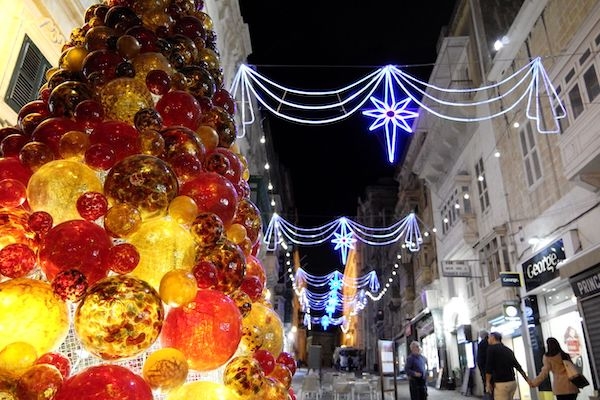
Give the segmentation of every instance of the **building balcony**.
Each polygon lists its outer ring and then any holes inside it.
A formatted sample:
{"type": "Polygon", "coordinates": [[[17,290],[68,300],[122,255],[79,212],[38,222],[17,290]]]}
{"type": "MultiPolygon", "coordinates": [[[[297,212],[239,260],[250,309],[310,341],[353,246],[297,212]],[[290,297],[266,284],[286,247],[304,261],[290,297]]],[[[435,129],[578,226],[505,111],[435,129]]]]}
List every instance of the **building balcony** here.
{"type": "Polygon", "coordinates": [[[559,140],[565,176],[573,182],[594,192],[600,191],[600,136],[597,129],[599,119],[598,114],[600,107],[594,106],[581,115],[574,124],[568,127],[559,140]]]}

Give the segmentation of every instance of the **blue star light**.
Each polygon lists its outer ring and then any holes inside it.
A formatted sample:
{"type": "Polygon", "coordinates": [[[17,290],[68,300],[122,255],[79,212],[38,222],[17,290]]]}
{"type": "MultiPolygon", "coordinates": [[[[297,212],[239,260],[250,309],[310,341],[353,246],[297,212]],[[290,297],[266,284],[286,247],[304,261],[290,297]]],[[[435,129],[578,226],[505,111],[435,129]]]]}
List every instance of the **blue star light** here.
{"type": "Polygon", "coordinates": [[[340,227],[340,232],[334,232],[335,238],[330,241],[335,244],[334,250],[341,249],[342,263],[344,265],[346,264],[348,252],[350,249],[354,249],[354,245],[357,240],[353,237],[353,233],[346,219],[343,217],[339,219],[340,227]]]}
{"type": "Polygon", "coordinates": [[[390,70],[388,69],[385,76],[386,82],[383,101],[373,96],[369,97],[375,108],[361,112],[364,115],[375,119],[369,128],[369,132],[383,126],[385,130],[386,143],[389,163],[395,162],[397,127],[409,133],[412,133],[412,129],[406,120],[418,117],[418,113],[408,110],[407,107],[411,99],[407,97],[400,101],[396,101],[390,70]]]}

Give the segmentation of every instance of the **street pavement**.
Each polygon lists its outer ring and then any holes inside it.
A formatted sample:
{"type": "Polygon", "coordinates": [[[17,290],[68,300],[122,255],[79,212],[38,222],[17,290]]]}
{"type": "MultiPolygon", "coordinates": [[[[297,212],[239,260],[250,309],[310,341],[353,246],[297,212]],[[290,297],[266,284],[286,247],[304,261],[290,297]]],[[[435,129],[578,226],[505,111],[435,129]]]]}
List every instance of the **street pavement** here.
{"type": "MultiPolygon", "coordinates": [[[[428,400],[461,400],[481,398],[480,396],[464,395],[457,390],[439,390],[430,386],[428,389],[428,400]]],[[[408,383],[407,379],[397,380],[397,398],[394,397],[393,385],[390,390],[386,390],[384,394],[383,400],[409,400],[410,398],[408,383]]],[[[297,400],[305,400],[302,396],[301,389],[303,380],[307,373],[314,374],[319,372],[312,370],[310,372],[305,368],[299,368],[293,377],[292,386],[297,397],[297,400]]],[[[323,390],[321,400],[333,400],[334,398],[332,391],[323,390]]],[[[376,392],[373,400],[382,400],[381,386],[378,383],[376,392]]],[[[315,400],[314,397],[307,397],[306,400],[315,400]]],[[[326,370],[321,370],[321,374],[325,374],[326,370]]]]}

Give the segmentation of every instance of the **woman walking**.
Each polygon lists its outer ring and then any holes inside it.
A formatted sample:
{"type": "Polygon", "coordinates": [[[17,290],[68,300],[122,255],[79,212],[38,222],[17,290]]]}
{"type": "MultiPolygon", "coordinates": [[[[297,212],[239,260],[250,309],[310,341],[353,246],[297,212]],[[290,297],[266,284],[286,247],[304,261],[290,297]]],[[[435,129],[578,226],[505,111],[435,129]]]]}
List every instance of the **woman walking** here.
{"type": "Polygon", "coordinates": [[[563,360],[571,361],[570,355],[563,351],[557,339],[553,337],[549,337],[546,341],[547,346],[547,350],[543,357],[543,366],[538,376],[531,380],[530,387],[537,387],[546,379],[550,372],[552,372],[552,390],[557,400],[575,400],[579,392],[579,390],[568,378],[565,366],[564,367],[563,360]]]}

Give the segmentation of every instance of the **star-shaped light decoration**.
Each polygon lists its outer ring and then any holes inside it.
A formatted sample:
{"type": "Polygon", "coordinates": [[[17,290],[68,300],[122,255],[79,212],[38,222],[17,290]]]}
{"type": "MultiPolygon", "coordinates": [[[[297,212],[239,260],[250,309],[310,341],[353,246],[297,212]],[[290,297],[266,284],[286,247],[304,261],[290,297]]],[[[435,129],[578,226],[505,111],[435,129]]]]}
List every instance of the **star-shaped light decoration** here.
{"type": "Polygon", "coordinates": [[[334,250],[341,249],[342,264],[345,265],[347,260],[348,252],[349,249],[354,249],[354,245],[357,240],[353,237],[353,233],[345,217],[339,219],[340,226],[338,232],[334,232],[335,238],[330,241],[335,244],[334,250]]]}
{"type": "Polygon", "coordinates": [[[397,135],[397,127],[409,133],[412,133],[412,129],[406,120],[418,117],[418,113],[406,109],[411,99],[408,97],[396,102],[394,88],[392,84],[391,69],[387,67],[385,77],[386,82],[383,101],[371,95],[370,99],[375,108],[362,112],[362,114],[375,119],[369,128],[369,132],[383,126],[385,130],[386,144],[386,148],[389,162],[393,163],[395,159],[397,135]]]}

